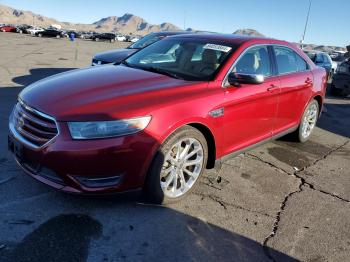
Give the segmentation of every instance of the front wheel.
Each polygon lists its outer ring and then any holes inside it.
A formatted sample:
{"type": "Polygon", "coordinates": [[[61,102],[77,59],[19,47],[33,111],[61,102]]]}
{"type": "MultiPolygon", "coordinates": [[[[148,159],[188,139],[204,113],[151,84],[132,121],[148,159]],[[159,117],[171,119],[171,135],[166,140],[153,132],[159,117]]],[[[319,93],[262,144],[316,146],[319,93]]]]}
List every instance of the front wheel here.
{"type": "Polygon", "coordinates": [[[177,201],[188,195],[193,189],[197,183],[200,176],[205,168],[207,161],[208,149],[205,137],[196,129],[189,126],[184,126],[179,129],[166,140],[160,148],[152,163],[146,179],[145,190],[147,200],[153,203],[161,204],[162,203],[169,203],[177,201]]]}
{"type": "Polygon", "coordinates": [[[313,99],[308,105],[305,110],[301,119],[301,120],[300,124],[298,128],[295,132],[291,134],[295,141],[303,143],[306,142],[310,137],[316,125],[320,110],[319,105],[317,101],[313,99]]]}

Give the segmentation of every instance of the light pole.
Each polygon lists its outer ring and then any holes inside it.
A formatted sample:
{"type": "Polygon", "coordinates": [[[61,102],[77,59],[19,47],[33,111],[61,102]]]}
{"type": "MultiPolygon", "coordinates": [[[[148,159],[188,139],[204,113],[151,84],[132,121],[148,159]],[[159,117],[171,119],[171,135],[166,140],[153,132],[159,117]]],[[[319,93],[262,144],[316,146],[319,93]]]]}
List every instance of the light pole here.
{"type": "Polygon", "coordinates": [[[303,49],[304,41],[307,27],[309,18],[310,10],[311,8],[312,0],[310,0],[309,3],[309,7],[308,9],[306,21],[303,34],[302,36],[301,45],[301,49],[303,49]]]}

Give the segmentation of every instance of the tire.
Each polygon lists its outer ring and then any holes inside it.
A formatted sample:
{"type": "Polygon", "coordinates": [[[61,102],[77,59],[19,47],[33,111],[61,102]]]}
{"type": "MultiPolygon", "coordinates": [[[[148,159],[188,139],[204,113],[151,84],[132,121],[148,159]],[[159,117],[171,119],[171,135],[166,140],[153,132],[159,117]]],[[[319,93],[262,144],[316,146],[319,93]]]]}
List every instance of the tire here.
{"type": "Polygon", "coordinates": [[[99,40],[99,38],[95,38],[95,41],[98,42],[99,40]]]}
{"type": "Polygon", "coordinates": [[[5,32],[7,31],[3,29],[0,31],[5,32]]]}
{"type": "Polygon", "coordinates": [[[39,32],[38,37],[42,37],[42,33],[41,35],[39,32]]]}
{"type": "Polygon", "coordinates": [[[195,188],[207,163],[208,149],[206,140],[202,133],[196,129],[189,126],[183,126],[170,135],[161,146],[154,158],[149,169],[146,179],[144,190],[146,201],[157,204],[166,204],[178,201],[189,195],[191,191],[195,188]],[[181,149],[179,160],[176,160],[174,156],[174,150],[176,147],[181,149]],[[186,153],[184,153],[187,146],[189,148],[186,153]],[[170,190],[170,188],[175,189],[174,192],[170,190]],[[190,162],[196,164],[188,165],[190,162]],[[185,168],[189,173],[184,171],[185,168]],[[192,176],[188,174],[192,172],[192,176]],[[189,158],[186,160],[186,155],[189,158]],[[184,154],[182,158],[180,155],[184,154]],[[164,170],[165,164],[167,166],[164,170]],[[185,184],[188,186],[183,186],[185,184]]]}
{"type": "Polygon", "coordinates": [[[301,118],[300,125],[299,123],[298,129],[289,135],[292,139],[294,141],[302,143],[308,141],[316,125],[320,110],[318,102],[314,99],[307,105],[307,106],[301,118]],[[308,122],[310,130],[306,132],[308,130],[304,130],[306,123],[304,122],[308,122]],[[314,112],[311,114],[315,116],[313,117],[312,118],[310,112],[314,112]],[[310,121],[307,121],[306,118],[310,118],[310,121]]]}
{"type": "Polygon", "coordinates": [[[58,39],[62,37],[60,35],[56,35],[57,40],[58,39]]]}
{"type": "Polygon", "coordinates": [[[112,43],[116,41],[113,39],[110,40],[111,44],[112,43]]]}

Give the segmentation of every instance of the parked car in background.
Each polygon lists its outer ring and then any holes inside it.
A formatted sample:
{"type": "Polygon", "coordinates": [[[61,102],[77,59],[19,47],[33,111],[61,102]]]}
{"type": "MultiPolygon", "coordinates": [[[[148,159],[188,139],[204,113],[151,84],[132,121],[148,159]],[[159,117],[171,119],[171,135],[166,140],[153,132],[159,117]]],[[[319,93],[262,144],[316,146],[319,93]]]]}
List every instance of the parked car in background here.
{"type": "Polygon", "coordinates": [[[106,41],[115,42],[116,38],[116,35],[112,33],[100,33],[102,34],[97,34],[92,36],[91,39],[94,41],[101,41],[99,40],[106,41]]]}
{"type": "Polygon", "coordinates": [[[130,40],[130,42],[135,43],[141,39],[138,37],[132,37],[130,40]]]}
{"type": "Polygon", "coordinates": [[[151,33],[147,35],[138,41],[132,44],[128,47],[124,49],[118,49],[104,52],[96,54],[93,58],[92,60],[92,64],[93,66],[98,65],[100,65],[112,63],[118,63],[137,51],[163,38],[168,36],[181,34],[185,34],[188,32],[169,32],[165,31],[163,32],[151,33]]]}
{"type": "Polygon", "coordinates": [[[332,60],[328,54],[324,52],[318,51],[304,51],[314,63],[318,66],[325,68],[326,72],[327,72],[328,80],[332,79],[332,75],[333,75],[335,69],[335,65],[332,64],[332,60]]]}
{"type": "Polygon", "coordinates": [[[7,25],[3,26],[1,26],[0,29],[1,32],[16,32],[16,27],[7,25]]]}
{"type": "Polygon", "coordinates": [[[126,41],[126,37],[122,35],[117,35],[116,38],[117,41],[122,41],[120,42],[126,41]]]}
{"type": "Polygon", "coordinates": [[[32,26],[28,25],[22,24],[24,25],[20,25],[16,27],[16,32],[22,34],[24,34],[22,33],[28,34],[27,29],[28,29],[32,26]]]}
{"type": "Polygon", "coordinates": [[[36,27],[32,26],[30,28],[26,29],[27,33],[32,34],[30,35],[35,35],[36,33],[44,31],[46,29],[44,29],[40,27],[36,27]]]}
{"type": "Polygon", "coordinates": [[[330,88],[330,92],[332,95],[341,96],[345,96],[350,95],[350,59],[346,59],[338,65],[337,69],[333,77],[333,80],[330,88]]]}
{"type": "Polygon", "coordinates": [[[346,55],[346,51],[335,51],[331,54],[330,55],[330,56],[332,60],[332,61],[337,62],[339,63],[344,61],[346,58],[345,53],[346,55]]]}
{"type": "Polygon", "coordinates": [[[186,196],[193,190],[205,169],[214,167],[215,161],[240,154],[256,146],[290,133],[298,142],[305,142],[310,138],[322,109],[326,86],[326,73],[324,68],[318,67],[299,49],[287,42],[270,39],[214,34],[173,35],[146,47],[128,58],[121,64],[73,70],[41,80],[26,87],[19,95],[9,120],[9,148],[24,171],[35,179],[64,192],[94,195],[143,189],[147,200],[156,203],[167,203],[179,200],[186,196]],[[168,61],[140,63],[157,54],[163,55],[172,54],[173,59],[168,61]]]}
{"type": "Polygon", "coordinates": [[[65,37],[65,35],[62,31],[54,29],[46,29],[43,31],[39,31],[35,33],[36,36],[41,37],[54,37],[58,38],[65,37]]]}

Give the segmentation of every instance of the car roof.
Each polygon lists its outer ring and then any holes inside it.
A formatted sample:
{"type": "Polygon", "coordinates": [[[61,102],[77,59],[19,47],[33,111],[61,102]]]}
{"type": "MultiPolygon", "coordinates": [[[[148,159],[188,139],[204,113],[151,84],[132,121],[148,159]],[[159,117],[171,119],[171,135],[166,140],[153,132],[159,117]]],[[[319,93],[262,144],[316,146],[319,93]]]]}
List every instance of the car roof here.
{"type": "Polygon", "coordinates": [[[159,36],[165,36],[178,35],[189,34],[193,34],[193,32],[183,31],[163,31],[159,32],[155,32],[152,34],[159,36]]]}
{"type": "Polygon", "coordinates": [[[288,42],[280,40],[269,38],[260,37],[248,36],[232,34],[224,34],[207,32],[205,33],[192,33],[190,34],[170,36],[172,38],[181,38],[188,39],[192,38],[194,39],[209,40],[207,41],[213,40],[220,41],[224,43],[231,43],[240,45],[241,44],[248,42],[255,44],[261,43],[262,44],[275,44],[286,45],[291,46],[292,44],[288,42]]]}

